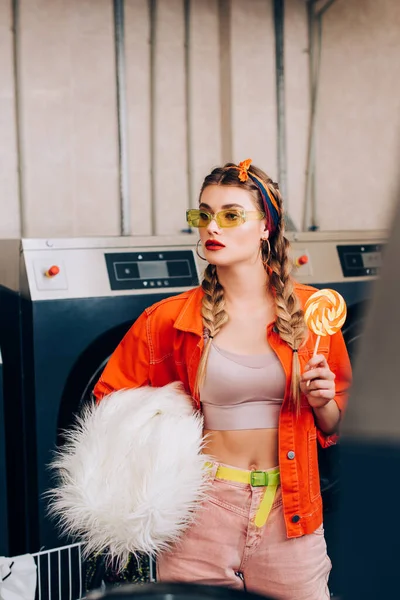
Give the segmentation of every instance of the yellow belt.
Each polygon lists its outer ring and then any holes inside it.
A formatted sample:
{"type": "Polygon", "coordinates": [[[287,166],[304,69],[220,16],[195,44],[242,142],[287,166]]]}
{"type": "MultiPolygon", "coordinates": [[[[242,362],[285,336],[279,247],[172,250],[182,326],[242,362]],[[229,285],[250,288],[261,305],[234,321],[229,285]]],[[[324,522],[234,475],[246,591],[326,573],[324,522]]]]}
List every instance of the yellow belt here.
{"type": "MultiPolygon", "coordinates": [[[[262,527],[266,522],[270,513],[275,497],[277,488],[280,483],[280,474],[278,468],[268,471],[248,471],[231,468],[223,465],[218,465],[215,477],[220,479],[248,484],[254,487],[266,487],[265,493],[256,514],[254,522],[257,527],[262,527]]],[[[212,467],[212,463],[207,463],[205,466],[212,467]]]]}

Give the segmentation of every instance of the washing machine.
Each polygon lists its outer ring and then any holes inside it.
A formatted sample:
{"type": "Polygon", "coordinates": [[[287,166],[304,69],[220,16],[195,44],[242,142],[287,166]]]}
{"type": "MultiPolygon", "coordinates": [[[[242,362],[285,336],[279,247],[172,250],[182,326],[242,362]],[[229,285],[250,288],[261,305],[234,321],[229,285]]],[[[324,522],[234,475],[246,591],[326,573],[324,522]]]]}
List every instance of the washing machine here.
{"type": "Polygon", "coordinates": [[[315,232],[305,233],[291,232],[286,235],[291,243],[293,260],[296,266],[294,276],[302,283],[312,285],[318,288],[331,288],[337,290],[345,299],[348,311],[346,322],[342,330],[352,362],[356,357],[357,346],[362,332],[366,309],[373,293],[374,283],[379,274],[385,243],[388,234],[384,231],[351,231],[349,232],[315,232]]]}
{"type": "MultiPolygon", "coordinates": [[[[379,276],[385,245],[388,235],[387,231],[352,231],[348,232],[333,232],[287,233],[291,244],[293,261],[295,265],[294,275],[300,282],[320,288],[331,288],[337,290],[345,299],[347,306],[347,318],[342,330],[352,364],[357,360],[357,351],[360,347],[368,306],[374,292],[374,284],[379,276]]],[[[339,571],[340,557],[343,547],[341,542],[340,531],[341,467],[341,450],[339,444],[328,449],[319,449],[319,467],[324,509],[324,524],[328,550],[333,566],[330,578],[330,589],[334,596],[341,596],[341,575],[339,571]]]]}
{"type": "Polygon", "coordinates": [[[23,239],[0,243],[0,343],[3,355],[4,387],[4,417],[6,435],[9,542],[9,554],[13,555],[58,547],[66,543],[47,514],[44,494],[52,485],[51,474],[48,467],[62,431],[70,426],[83,401],[89,398],[93,386],[109,357],[126,332],[147,306],[199,284],[199,272],[194,251],[195,241],[190,235],[175,237],[164,237],[46,240],[23,239]]]}

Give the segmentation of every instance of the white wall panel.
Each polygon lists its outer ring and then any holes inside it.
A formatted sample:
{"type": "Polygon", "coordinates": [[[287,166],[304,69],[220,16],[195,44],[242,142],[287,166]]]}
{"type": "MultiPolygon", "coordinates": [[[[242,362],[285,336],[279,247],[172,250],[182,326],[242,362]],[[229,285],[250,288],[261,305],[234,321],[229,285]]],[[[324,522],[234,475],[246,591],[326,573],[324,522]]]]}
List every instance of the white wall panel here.
{"type": "MultiPolygon", "coordinates": [[[[276,180],[277,176],[277,125],[273,0],[190,0],[189,47],[185,56],[184,0],[157,0],[156,4],[154,48],[150,47],[150,17],[148,0],[125,0],[126,99],[127,103],[131,228],[133,234],[176,233],[186,227],[185,210],[190,203],[196,205],[202,180],[212,167],[228,160],[239,161],[249,157],[276,180]]],[[[113,0],[50,0],[20,1],[20,26],[19,33],[21,151],[23,212],[19,213],[11,6],[9,0],[0,0],[0,187],[0,237],[19,236],[21,219],[27,236],[111,235],[120,233],[118,137],[113,10],[113,0]]],[[[397,72],[400,58],[400,3],[395,0],[336,0],[325,14],[323,22],[322,57],[316,143],[316,194],[318,223],[321,230],[381,228],[389,222],[397,182],[400,88],[397,72]]],[[[308,50],[306,4],[303,0],[285,0],[285,64],[288,212],[298,227],[302,224],[309,112],[308,50]]]]}
{"type": "Polygon", "coordinates": [[[337,0],[325,14],[323,26],[323,47],[321,71],[320,100],[317,135],[317,193],[320,228],[324,230],[347,229],[373,229],[386,227],[392,211],[392,203],[398,183],[398,173],[400,122],[400,86],[398,74],[400,59],[400,3],[392,0],[337,0]]]}
{"type": "Polygon", "coordinates": [[[155,217],[155,234],[176,234],[186,226],[185,215],[188,195],[187,174],[186,128],[185,81],[184,56],[184,17],[182,0],[170,0],[166,2],[157,2],[156,27],[155,86],[154,125],[155,130],[153,174],[156,212],[155,217]]]}
{"type": "Polygon", "coordinates": [[[59,0],[39,0],[20,4],[20,40],[22,154],[24,167],[23,218],[26,225],[24,234],[29,237],[115,234],[119,232],[115,66],[112,18],[112,4],[107,0],[88,0],[72,3],[59,0]]]}
{"type": "Polygon", "coordinates": [[[125,0],[125,7],[126,97],[128,126],[128,146],[131,228],[132,234],[148,235],[152,233],[151,194],[151,152],[150,123],[151,115],[150,74],[150,29],[149,6],[148,0],[125,0]]]}
{"type": "Polygon", "coordinates": [[[287,198],[284,199],[287,211],[297,228],[301,230],[302,224],[305,188],[305,178],[308,130],[309,126],[309,104],[310,100],[309,89],[308,52],[308,34],[306,12],[306,3],[298,0],[286,0],[284,43],[285,60],[284,65],[285,75],[287,171],[287,198]]]}
{"type": "Polygon", "coordinates": [[[189,71],[190,84],[189,91],[190,120],[189,137],[191,163],[190,168],[190,203],[197,207],[200,188],[205,177],[213,167],[220,165],[222,160],[221,151],[221,113],[219,35],[218,12],[218,0],[194,0],[192,4],[190,26],[189,71]]]}
{"type": "Polygon", "coordinates": [[[0,135],[0,237],[18,237],[20,229],[17,167],[18,169],[15,117],[15,104],[13,58],[12,20],[11,9],[11,3],[7,0],[0,0],[0,135]]]}
{"type": "Polygon", "coordinates": [[[272,178],[277,178],[277,148],[275,60],[275,48],[272,3],[264,0],[249,0],[245,3],[240,0],[232,0],[231,44],[232,102],[232,129],[233,161],[237,162],[250,157],[254,163],[268,173],[272,178]]]}

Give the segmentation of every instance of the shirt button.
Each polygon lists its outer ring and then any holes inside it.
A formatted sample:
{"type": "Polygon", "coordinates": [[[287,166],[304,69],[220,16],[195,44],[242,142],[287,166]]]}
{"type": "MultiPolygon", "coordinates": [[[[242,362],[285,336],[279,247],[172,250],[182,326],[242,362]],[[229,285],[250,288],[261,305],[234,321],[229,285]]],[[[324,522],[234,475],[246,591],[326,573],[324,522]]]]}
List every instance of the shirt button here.
{"type": "Polygon", "coordinates": [[[293,460],[295,457],[295,453],[294,451],[290,451],[287,453],[287,457],[289,460],[293,460]]]}
{"type": "Polygon", "coordinates": [[[301,517],[299,515],[295,515],[293,517],[292,515],[291,521],[294,523],[300,522],[299,521],[301,517]]]}

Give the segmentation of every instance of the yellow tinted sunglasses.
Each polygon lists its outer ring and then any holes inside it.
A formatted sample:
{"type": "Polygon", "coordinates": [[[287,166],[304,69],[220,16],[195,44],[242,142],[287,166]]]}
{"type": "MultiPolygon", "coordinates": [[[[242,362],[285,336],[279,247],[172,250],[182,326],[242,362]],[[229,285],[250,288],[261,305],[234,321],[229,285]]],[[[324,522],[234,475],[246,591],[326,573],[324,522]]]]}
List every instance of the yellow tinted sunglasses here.
{"type": "Polygon", "coordinates": [[[236,227],[244,223],[249,220],[260,220],[265,217],[265,213],[258,211],[247,211],[243,209],[238,209],[232,208],[230,209],[226,209],[213,214],[202,209],[190,209],[186,211],[186,216],[189,226],[199,228],[208,226],[212,220],[216,221],[218,227],[223,228],[236,227]]]}

